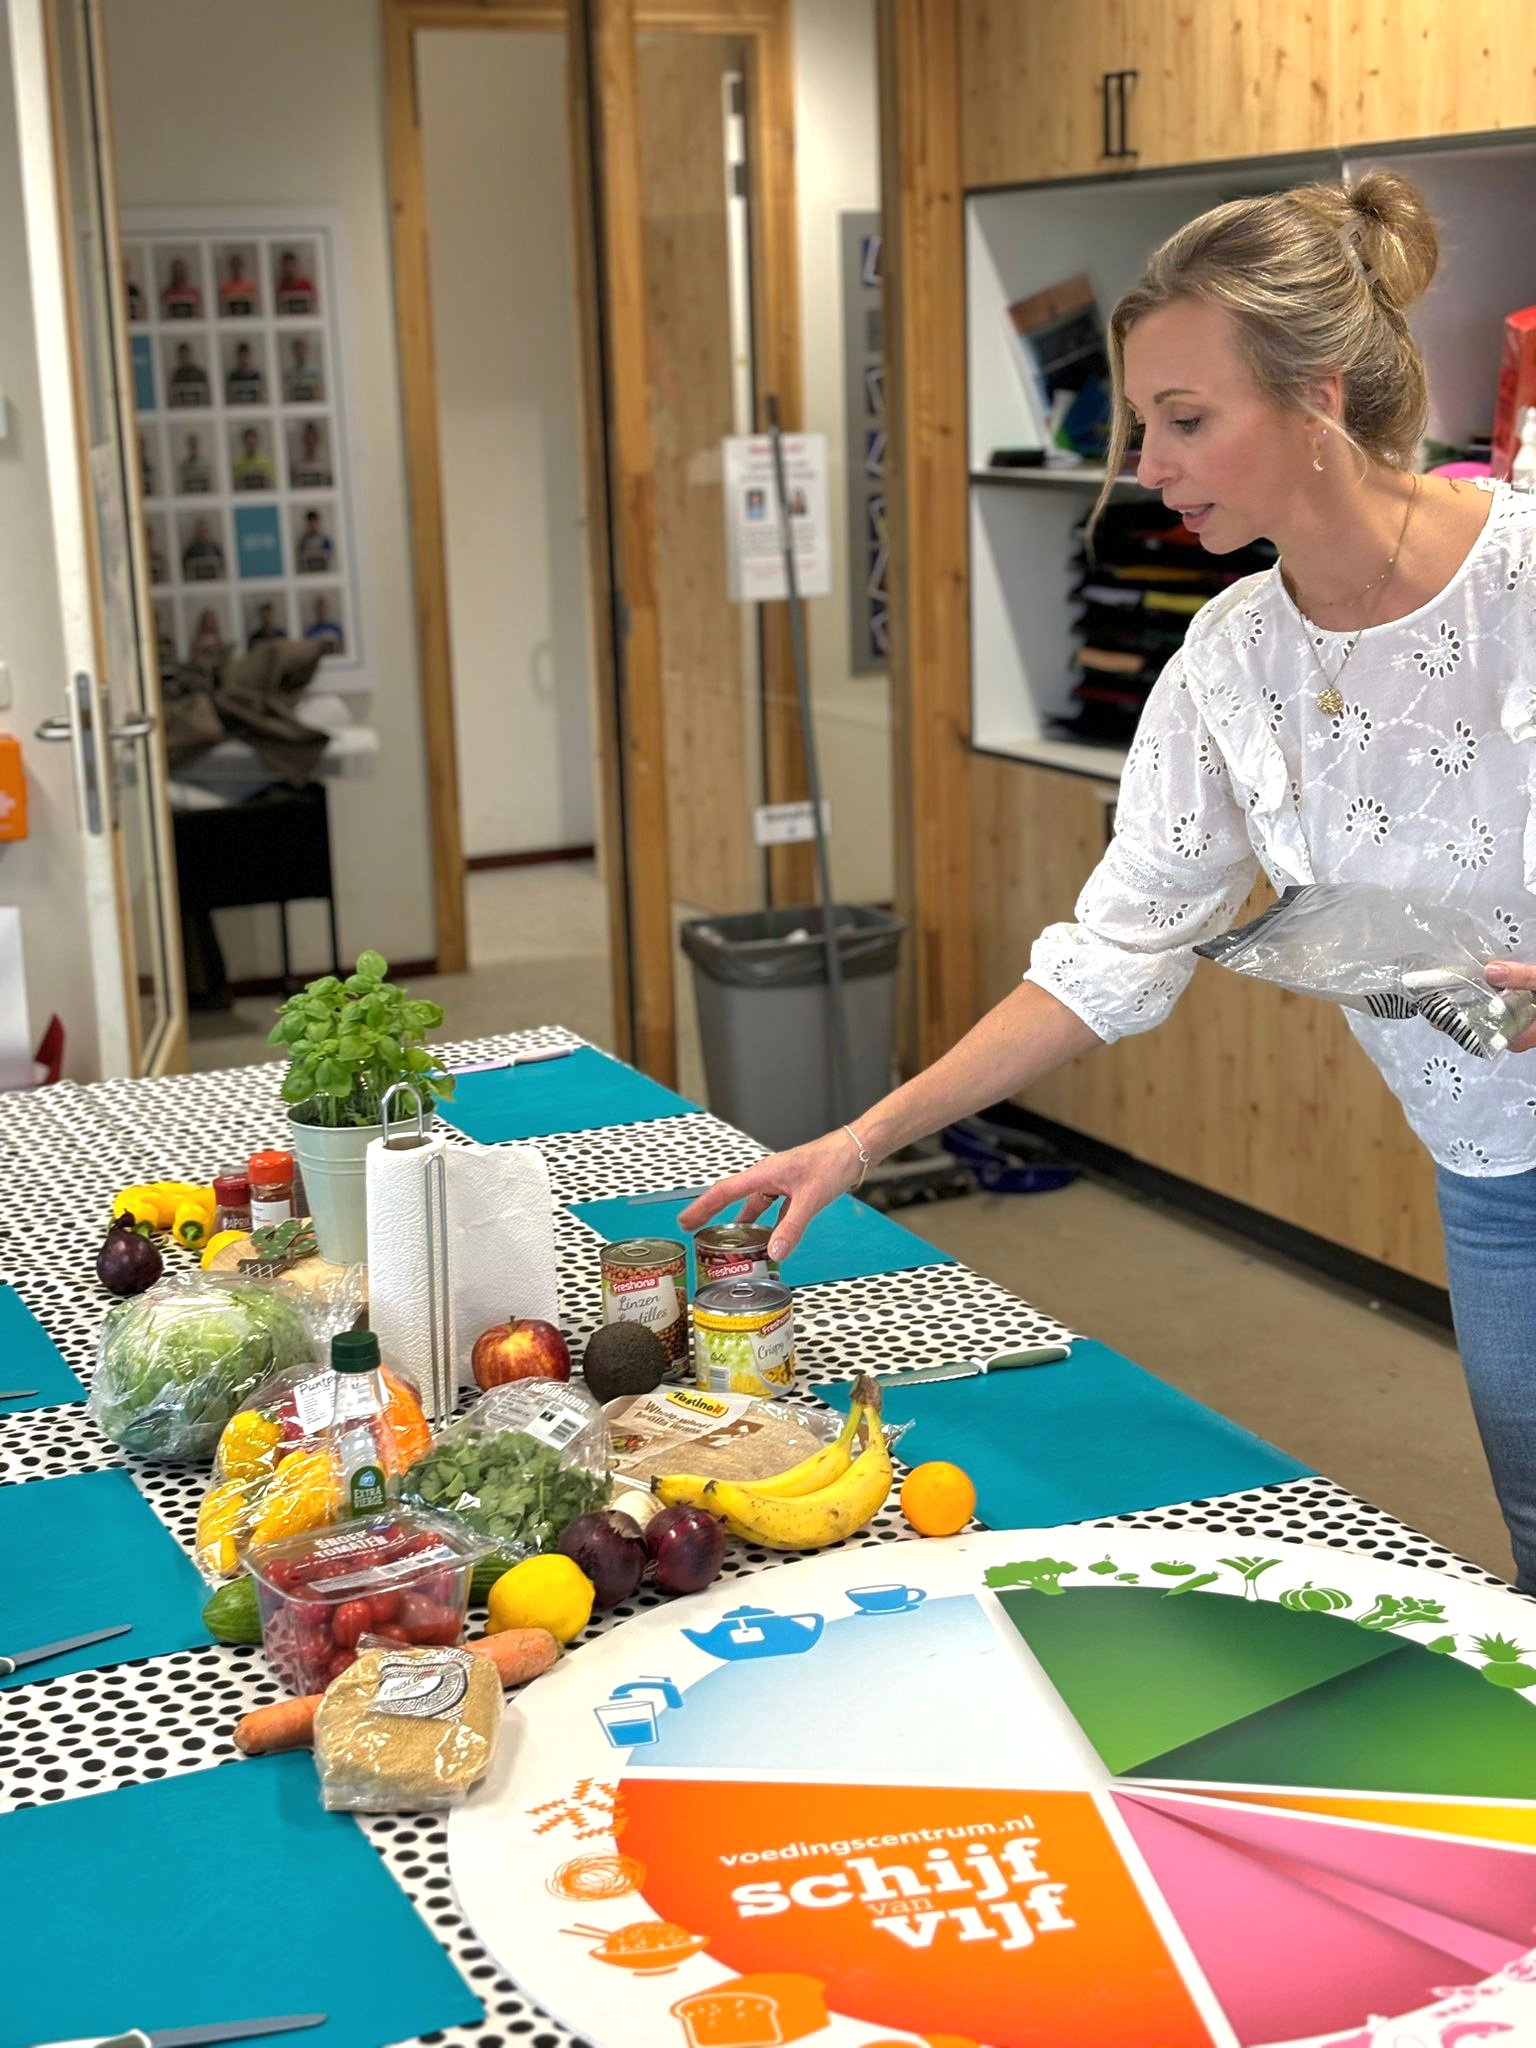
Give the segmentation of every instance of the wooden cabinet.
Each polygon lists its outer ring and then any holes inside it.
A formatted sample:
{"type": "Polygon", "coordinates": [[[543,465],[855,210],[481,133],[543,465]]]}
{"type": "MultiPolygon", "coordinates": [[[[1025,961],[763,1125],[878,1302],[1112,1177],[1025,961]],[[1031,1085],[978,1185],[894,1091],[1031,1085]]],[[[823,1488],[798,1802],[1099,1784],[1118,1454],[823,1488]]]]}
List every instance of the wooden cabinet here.
{"type": "Polygon", "coordinates": [[[1127,0],[963,0],[959,10],[960,42],[962,178],[967,187],[991,186],[1115,169],[1118,103],[1106,94],[1107,74],[1127,67],[1127,0]]]}
{"type": "Polygon", "coordinates": [[[1343,146],[1536,125],[1536,8],[1527,0],[1360,0],[1340,9],[1337,54],[1339,144],[1343,146]]]}
{"type": "MultiPolygon", "coordinates": [[[[1022,1096],[1023,1106],[1173,1174],[1439,1286],[1445,1279],[1430,1160],[1387,1087],[1333,1006],[1253,984],[1202,961],[1188,990],[1163,1026],[1075,1061],[1022,1096]]],[[[1114,790],[1083,777],[978,755],[973,764],[973,855],[975,874],[975,967],[979,1008],[999,1001],[1027,966],[1031,944],[1044,924],[1071,917],[1078,890],[1107,844],[1114,790]]],[[[1255,914],[1269,894],[1262,883],[1244,915],[1255,914]]]]}
{"type": "Polygon", "coordinates": [[[1129,95],[1126,139],[1138,169],[1324,149],[1336,142],[1335,69],[1336,0],[1129,0],[1127,66],[1136,74],[1129,95]]]}

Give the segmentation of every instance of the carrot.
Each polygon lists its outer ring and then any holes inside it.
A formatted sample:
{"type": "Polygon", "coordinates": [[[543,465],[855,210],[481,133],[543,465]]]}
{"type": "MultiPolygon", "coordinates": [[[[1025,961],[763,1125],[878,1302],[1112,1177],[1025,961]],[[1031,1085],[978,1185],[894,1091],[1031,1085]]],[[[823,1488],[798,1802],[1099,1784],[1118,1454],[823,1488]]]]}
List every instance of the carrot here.
{"type": "MultiPolygon", "coordinates": [[[[238,1722],[233,1738],[237,1748],[247,1755],[263,1755],[312,1746],[315,1717],[323,1695],[319,1694],[281,1700],[251,1711],[238,1722]]],[[[537,1628],[507,1630],[463,1644],[466,1650],[489,1659],[497,1669],[504,1689],[529,1681],[552,1667],[561,1654],[559,1642],[549,1631],[537,1628]]]]}

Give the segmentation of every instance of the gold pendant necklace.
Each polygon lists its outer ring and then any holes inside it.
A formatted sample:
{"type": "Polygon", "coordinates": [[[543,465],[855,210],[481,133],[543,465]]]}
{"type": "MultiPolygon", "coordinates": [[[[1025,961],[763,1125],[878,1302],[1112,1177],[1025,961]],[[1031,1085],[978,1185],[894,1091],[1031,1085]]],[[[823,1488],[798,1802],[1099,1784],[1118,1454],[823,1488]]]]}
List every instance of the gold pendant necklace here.
{"type": "MultiPolygon", "coordinates": [[[[1318,709],[1327,717],[1336,718],[1345,710],[1345,701],[1338,684],[1366,628],[1362,626],[1351,638],[1341,661],[1331,677],[1325,669],[1311,633],[1305,632],[1306,642],[1324,686],[1315,699],[1318,709]]],[[[1352,599],[1335,602],[1356,602],[1378,584],[1382,586],[1377,603],[1378,608],[1385,598],[1403,545],[1411,515],[1421,487],[1421,478],[1416,474],[1395,547],[1383,572],[1352,599]]],[[[1296,595],[1299,609],[1309,618],[1310,612],[1298,588],[1296,595]]]]}

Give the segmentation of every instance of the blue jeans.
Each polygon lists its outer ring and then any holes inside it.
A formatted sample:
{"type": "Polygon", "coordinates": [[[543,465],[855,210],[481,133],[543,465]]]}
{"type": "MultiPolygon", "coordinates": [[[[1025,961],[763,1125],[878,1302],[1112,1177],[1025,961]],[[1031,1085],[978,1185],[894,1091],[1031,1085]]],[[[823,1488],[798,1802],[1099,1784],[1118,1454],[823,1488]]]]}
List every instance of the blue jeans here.
{"type": "Polygon", "coordinates": [[[1510,1533],[1520,1591],[1536,1595],[1536,1169],[1509,1176],[1471,1178],[1437,1167],[1437,1191],[1443,1227],[1454,1323],[1471,1399],[1498,1499],[1510,1533]]]}

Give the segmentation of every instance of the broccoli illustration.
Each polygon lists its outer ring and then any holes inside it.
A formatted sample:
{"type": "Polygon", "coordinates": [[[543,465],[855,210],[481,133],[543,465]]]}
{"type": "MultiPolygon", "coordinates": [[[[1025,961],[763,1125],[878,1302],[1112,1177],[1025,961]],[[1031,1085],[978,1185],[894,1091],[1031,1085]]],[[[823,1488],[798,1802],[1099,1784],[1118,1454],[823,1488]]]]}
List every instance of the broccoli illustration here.
{"type": "Polygon", "coordinates": [[[1077,1567],[1070,1562],[1047,1557],[990,1568],[985,1572],[985,1583],[992,1589],[1026,1587],[1048,1594],[1060,1594],[1065,1590],[1059,1583],[1061,1576],[1075,1571],[1077,1567]]]}
{"type": "Polygon", "coordinates": [[[1389,1630],[1421,1623],[1444,1624],[1446,1618],[1442,1604],[1438,1601],[1382,1594],[1368,1613],[1358,1618],[1357,1625],[1365,1629],[1389,1630]]]}

